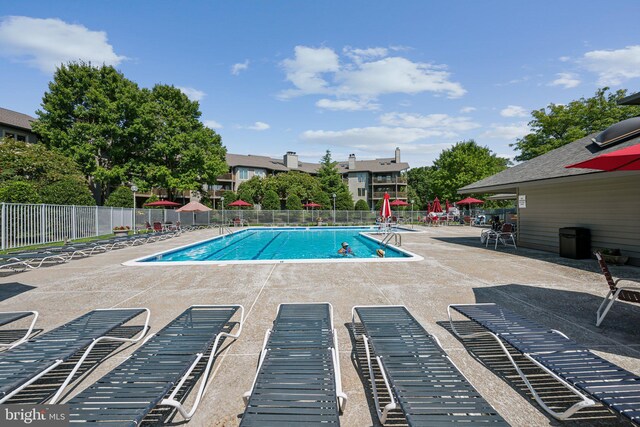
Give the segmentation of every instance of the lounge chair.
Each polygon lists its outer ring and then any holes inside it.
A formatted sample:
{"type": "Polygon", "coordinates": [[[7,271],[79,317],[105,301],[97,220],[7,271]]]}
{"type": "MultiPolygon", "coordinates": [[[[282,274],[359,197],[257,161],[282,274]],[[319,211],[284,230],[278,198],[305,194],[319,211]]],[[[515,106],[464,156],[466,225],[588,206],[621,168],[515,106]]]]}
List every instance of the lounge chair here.
{"type": "Polygon", "coordinates": [[[0,404],[5,402],[13,396],[84,349],[84,352],[72,370],[58,390],[56,396],[60,394],[72,379],[95,345],[103,341],[135,342],[141,339],[147,332],[150,310],[142,308],[132,308],[130,309],[114,309],[94,310],[61,326],[0,354],[0,404]],[[131,339],[107,336],[115,329],[146,311],[147,316],[144,327],[139,336],[131,339]]]}
{"type": "Polygon", "coordinates": [[[161,330],[147,338],[140,348],[130,357],[95,383],[68,401],[71,422],[83,422],[106,426],[119,425],[133,426],[138,424],[155,408],[162,405],[174,407],[187,421],[193,416],[208,385],[208,379],[220,339],[227,337],[237,338],[241,333],[244,320],[244,308],[239,305],[227,306],[191,306],[161,330]],[[194,375],[193,370],[203,361],[207,362],[192,409],[188,411],[176,397],[181,392],[186,381],[194,375]],[[236,334],[226,333],[224,329],[239,309],[241,314],[239,328],[236,334]]]}
{"type": "Polygon", "coordinates": [[[640,283],[626,279],[621,278],[614,280],[600,252],[594,252],[601,270],[609,286],[609,292],[599,307],[596,314],[596,326],[600,326],[600,325],[616,300],[619,300],[633,303],[640,304],[640,283]],[[619,287],[618,284],[623,281],[628,281],[635,284],[635,286],[629,286],[619,287]]]}
{"type": "Polygon", "coordinates": [[[245,427],[252,426],[275,426],[321,424],[339,425],[339,415],[345,407],[347,396],[342,392],[336,332],[333,326],[333,309],[329,303],[317,303],[313,304],[280,304],[272,329],[267,330],[259,360],[256,376],[250,391],[244,394],[246,408],[240,425],[245,427]]]}
{"type": "Polygon", "coordinates": [[[405,306],[355,306],[352,310],[352,321],[354,328],[357,315],[365,332],[357,340],[363,340],[367,359],[372,390],[378,416],[382,425],[386,422],[389,411],[400,408],[405,416],[409,426],[441,425],[459,422],[474,425],[478,423],[485,423],[493,425],[508,425],[496,411],[474,388],[457,368],[442,349],[436,337],[429,335],[426,331],[410,313],[405,306]],[[391,402],[381,408],[378,388],[382,380],[391,402]],[[373,358],[380,368],[380,376],[374,375],[373,358]]]}
{"type": "Polygon", "coordinates": [[[32,268],[40,268],[43,264],[52,262],[59,263],[64,263],[68,261],[68,257],[63,255],[49,252],[41,252],[33,251],[31,252],[17,252],[4,254],[0,254],[0,260],[7,262],[19,262],[21,261],[32,268]]]}
{"type": "Polygon", "coordinates": [[[26,332],[25,335],[20,338],[9,343],[0,343],[0,347],[5,347],[9,349],[13,348],[27,341],[32,332],[38,317],[38,312],[34,311],[21,311],[17,312],[0,312],[0,326],[4,326],[10,324],[26,317],[33,316],[31,323],[26,332]]]}
{"type": "Polygon", "coordinates": [[[594,354],[562,333],[545,327],[492,303],[470,304],[450,305],[448,309],[452,331],[461,338],[469,338],[489,335],[496,340],[540,406],[551,415],[560,420],[565,420],[581,409],[596,405],[594,399],[636,424],[640,423],[640,377],[594,354]],[[505,344],[509,345],[521,353],[525,357],[561,383],[581,400],[562,412],[554,411],[542,400],[524,371],[516,363],[505,344]],[[485,329],[487,331],[463,335],[457,331],[451,317],[451,310],[457,311],[485,329]]]}
{"type": "Polygon", "coordinates": [[[10,272],[15,273],[15,272],[24,271],[33,267],[30,266],[28,262],[13,258],[15,259],[4,259],[0,260],[0,271],[10,272]]]}

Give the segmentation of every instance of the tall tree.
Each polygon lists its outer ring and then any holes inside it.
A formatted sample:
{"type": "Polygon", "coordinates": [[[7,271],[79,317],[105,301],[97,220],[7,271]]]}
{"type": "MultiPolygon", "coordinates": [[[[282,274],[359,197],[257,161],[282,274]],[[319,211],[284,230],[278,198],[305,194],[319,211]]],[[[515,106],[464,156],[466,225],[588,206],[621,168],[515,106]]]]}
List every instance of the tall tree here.
{"type": "Polygon", "coordinates": [[[56,148],[76,161],[94,189],[94,193],[105,193],[105,187],[127,181],[131,173],[131,167],[141,160],[143,148],[139,117],[144,98],[137,85],[125,78],[123,74],[109,66],[96,67],[82,62],[63,65],[56,70],[48,91],[43,95],[42,108],[36,112],[38,119],[33,124],[33,129],[40,137],[40,141],[48,147],[56,148]]]}
{"type": "MultiPolygon", "coordinates": [[[[343,210],[352,210],[354,206],[352,196],[347,186],[343,181],[342,177],[337,167],[337,162],[332,160],[331,153],[328,149],[320,161],[320,166],[317,175],[322,191],[328,196],[331,203],[333,203],[332,196],[336,193],[336,209],[343,210]]],[[[332,204],[329,208],[333,208],[332,204]]]]}
{"type": "Polygon", "coordinates": [[[617,105],[618,101],[626,96],[626,90],[619,90],[613,93],[607,93],[608,87],[597,90],[594,96],[590,98],[581,98],[566,105],[556,104],[550,104],[546,107],[532,112],[533,119],[528,123],[532,131],[512,145],[520,153],[514,158],[519,161],[528,160],[583,137],[595,132],[601,131],[615,123],[628,118],[640,115],[640,106],[623,106],[617,105]]]}
{"type": "Polygon", "coordinates": [[[482,147],[472,140],[468,140],[456,144],[448,150],[443,150],[439,156],[434,162],[428,174],[427,200],[433,200],[436,196],[443,200],[448,199],[452,201],[457,199],[457,190],[460,188],[506,169],[509,163],[507,159],[499,157],[487,147],[482,147]]]}
{"type": "Polygon", "coordinates": [[[429,199],[429,183],[431,167],[418,167],[410,169],[407,173],[408,191],[409,200],[414,200],[416,209],[422,209],[426,208],[426,203],[429,199]]]}

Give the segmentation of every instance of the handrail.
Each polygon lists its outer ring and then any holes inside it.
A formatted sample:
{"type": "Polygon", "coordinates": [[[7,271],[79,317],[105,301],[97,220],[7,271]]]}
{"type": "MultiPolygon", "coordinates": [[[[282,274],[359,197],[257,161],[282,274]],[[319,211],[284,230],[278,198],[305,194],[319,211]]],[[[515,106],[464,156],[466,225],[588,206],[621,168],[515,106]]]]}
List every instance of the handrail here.
{"type": "Polygon", "coordinates": [[[383,246],[388,247],[389,243],[392,238],[394,238],[394,245],[397,246],[401,246],[402,244],[402,238],[401,234],[394,232],[389,232],[381,242],[381,246],[383,246]]]}

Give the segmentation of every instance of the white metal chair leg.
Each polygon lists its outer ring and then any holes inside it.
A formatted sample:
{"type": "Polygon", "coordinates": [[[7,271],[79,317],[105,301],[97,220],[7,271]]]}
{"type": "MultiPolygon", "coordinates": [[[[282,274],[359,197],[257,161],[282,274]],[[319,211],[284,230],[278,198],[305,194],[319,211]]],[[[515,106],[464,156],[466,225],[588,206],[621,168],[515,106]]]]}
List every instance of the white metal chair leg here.
{"type": "Polygon", "coordinates": [[[11,349],[19,345],[28,340],[34,328],[39,315],[38,311],[29,311],[33,316],[32,321],[25,335],[18,340],[11,343],[4,344],[0,344],[0,347],[7,347],[7,349],[11,349]]]}
{"type": "Polygon", "coordinates": [[[615,293],[611,290],[610,290],[598,309],[597,312],[596,326],[600,326],[600,325],[606,316],[616,300],[621,289],[618,289],[615,293]],[[604,311],[602,310],[604,306],[604,311]]]}

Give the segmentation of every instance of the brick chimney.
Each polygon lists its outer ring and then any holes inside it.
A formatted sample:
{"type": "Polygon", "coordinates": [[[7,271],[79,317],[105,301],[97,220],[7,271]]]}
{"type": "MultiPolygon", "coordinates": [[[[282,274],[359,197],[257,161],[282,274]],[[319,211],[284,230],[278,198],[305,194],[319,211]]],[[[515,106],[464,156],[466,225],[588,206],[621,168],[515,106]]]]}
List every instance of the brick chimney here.
{"type": "Polygon", "coordinates": [[[354,170],[356,167],[356,158],[355,154],[351,154],[349,155],[348,164],[348,169],[350,170],[354,170]]]}
{"type": "Polygon", "coordinates": [[[400,163],[400,148],[398,147],[396,147],[395,152],[395,162],[396,164],[400,163]]]}
{"type": "Polygon", "coordinates": [[[285,155],[283,159],[284,161],[285,166],[290,169],[298,169],[298,157],[296,153],[297,152],[290,151],[285,154],[285,155]]]}

